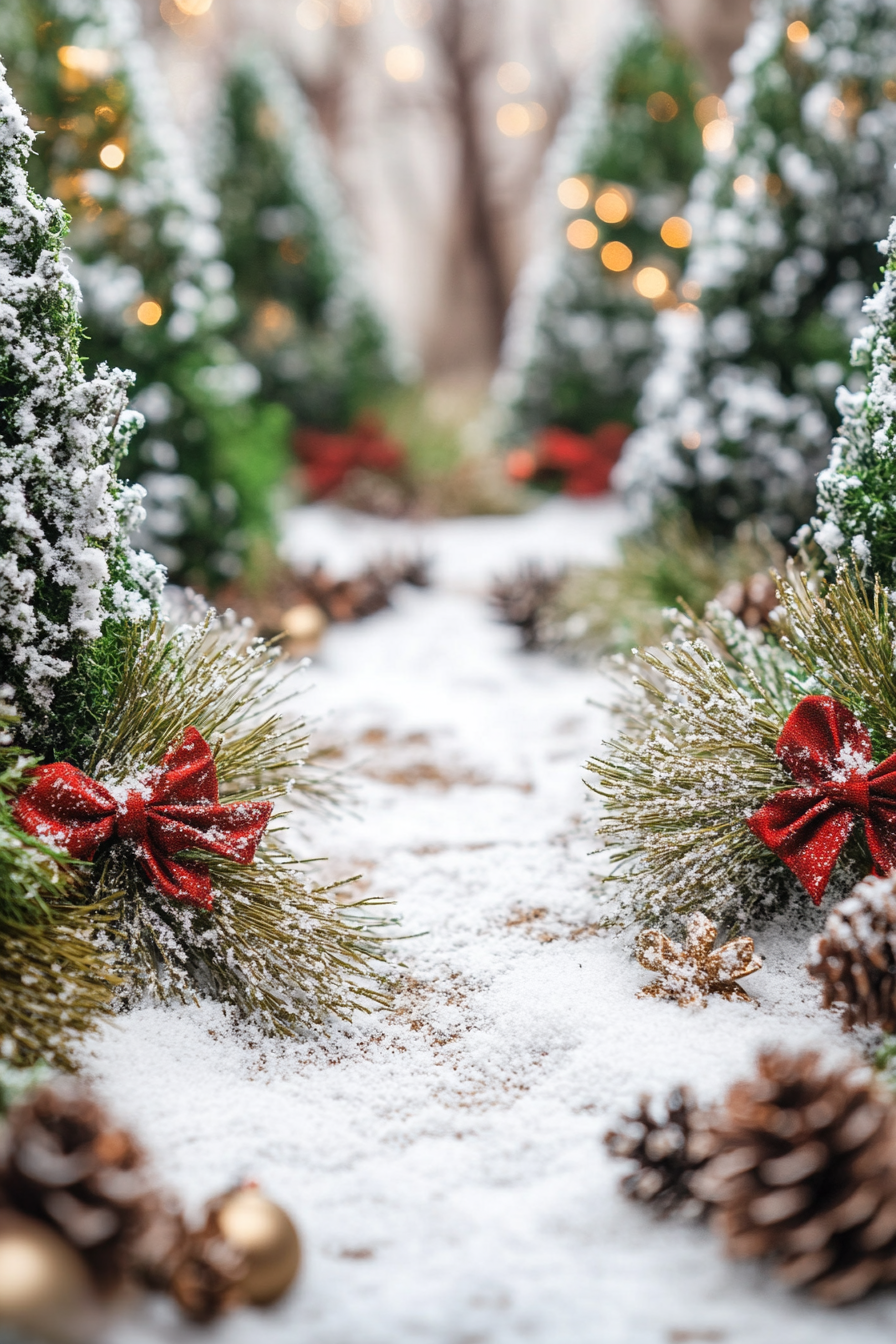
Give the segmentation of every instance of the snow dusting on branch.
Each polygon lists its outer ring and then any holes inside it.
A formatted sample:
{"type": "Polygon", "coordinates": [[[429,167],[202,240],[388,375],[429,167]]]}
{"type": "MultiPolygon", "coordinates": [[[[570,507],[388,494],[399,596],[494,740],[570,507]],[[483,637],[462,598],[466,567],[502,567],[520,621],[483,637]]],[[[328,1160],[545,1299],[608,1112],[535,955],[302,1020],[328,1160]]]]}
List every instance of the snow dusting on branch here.
{"type": "Polygon", "coordinates": [[[34,137],[0,67],[0,380],[5,385],[0,420],[0,653],[4,678],[25,695],[21,709],[49,712],[58,683],[71,669],[71,651],[79,642],[98,639],[107,613],[137,619],[147,617],[161,590],[164,574],[148,555],[131,551],[125,533],[141,516],[139,487],[122,487],[115,475],[116,463],[141,420],[126,407],[130,374],[102,366],[93,380],[86,380],[79,361],[78,290],[60,251],[68,223],[59,201],[41,199],[27,186],[26,165],[34,137]]]}

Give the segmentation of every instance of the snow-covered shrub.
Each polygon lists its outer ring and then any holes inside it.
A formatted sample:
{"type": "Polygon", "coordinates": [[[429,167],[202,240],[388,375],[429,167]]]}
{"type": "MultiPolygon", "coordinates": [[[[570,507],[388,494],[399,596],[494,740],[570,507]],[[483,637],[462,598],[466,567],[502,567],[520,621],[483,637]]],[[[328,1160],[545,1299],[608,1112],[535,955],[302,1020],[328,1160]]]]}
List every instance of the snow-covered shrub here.
{"type": "Polygon", "coordinates": [[[813,510],[816,472],[823,466],[838,416],[834,397],[848,366],[849,345],[862,326],[861,303],[879,273],[876,240],[885,232],[896,202],[896,0],[812,0],[797,13],[783,0],[765,0],[733,65],[735,79],[725,98],[727,116],[704,134],[709,143],[706,166],[695,178],[687,213],[695,233],[685,280],[700,290],[700,314],[662,313],[665,353],[646,385],[640,411],[643,427],[630,439],[616,478],[648,516],[665,503],[683,503],[699,525],[726,536],[746,517],[759,516],[785,541],[813,510]]]}
{"type": "Polygon", "coordinates": [[[4,387],[0,408],[0,681],[14,687],[25,739],[40,741],[50,725],[61,683],[73,673],[81,652],[101,638],[105,621],[146,619],[161,590],[164,573],[148,554],[131,550],[126,531],[141,519],[141,488],[123,486],[115,469],[141,419],[127,408],[128,374],[101,365],[93,379],[86,378],[79,359],[78,289],[61,254],[67,220],[59,201],[41,199],[29,187],[25,168],[35,138],[0,69],[0,383],[4,387]]]}

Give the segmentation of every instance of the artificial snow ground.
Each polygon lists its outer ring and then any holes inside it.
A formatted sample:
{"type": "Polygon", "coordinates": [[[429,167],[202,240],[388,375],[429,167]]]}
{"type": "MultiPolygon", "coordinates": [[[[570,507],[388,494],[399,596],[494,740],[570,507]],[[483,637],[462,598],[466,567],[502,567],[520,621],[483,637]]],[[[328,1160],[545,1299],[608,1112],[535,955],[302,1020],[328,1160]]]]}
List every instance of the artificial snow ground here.
{"type": "MultiPolygon", "coordinates": [[[[230,1028],[217,1008],[144,1009],[120,1020],[88,1052],[85,1065],[110,1105],[144,1137],[165,1176],[193,1206],[245,1176],[253,1176],[296,1217],[308,1255],[300,1288],[272,1311],[237,1313],[213,1331],[221,1344],[744,1344],[847,1344],[891,1340],[896,1329],[896,1292],[847,1310],[824,1311],[778,1287],[760,1268],[726,1263],[710,1231],[655,1220],[616,1193],[621,1170],[599,1143],[606,1126],[641,1094],[688,1081],[708,1100],[750,1067],[759,1046],[772,1043],[843,1050],[843,1035],[802,971],[807,931],[774,930],[756,937],[766,967],[747,983],[759,1006],[715,1001],[703,1012],[634,997],[645,978],[623,937],[594,933],[593,833],[597,805],[582,783],[584,762],[609,730],[608,715],[590,703],[608,691],[597,673],[517,651],[515,632],[492,622],[483,597],[490,578],[524,558],[602,560],[622,522],[616,505],[556,502],[524,518],[459,520],[422,527],[376,522],[317,507],[292,517],[291,553],[350,571],[368,556],[420,548],[435,559],[435,587],[401,592],[393,610],[330,632],[309,677],[308,709],[322,718],[321,735],[339,745],[359,784],[356,814],[312,821],[305,852],[328,855],[327,875],[364,872],[367,892],[393,900],[408,940],[399,945],[405,971],[393,1006],[319,1038],[278,1046],[230,1028]]],[[[113,1344],[208,1340],[208,1332],[186,1328],[159,1302],[141,1320],[117,1323],[113,1344]]]]}

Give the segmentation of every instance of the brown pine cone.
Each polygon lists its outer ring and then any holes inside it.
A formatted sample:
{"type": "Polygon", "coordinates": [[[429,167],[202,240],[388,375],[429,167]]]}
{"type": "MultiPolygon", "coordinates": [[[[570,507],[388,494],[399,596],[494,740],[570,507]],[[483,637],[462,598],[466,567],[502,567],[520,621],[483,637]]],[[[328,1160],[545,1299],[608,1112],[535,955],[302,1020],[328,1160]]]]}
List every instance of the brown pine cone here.
{"type": "Polygon", "coordinates": [[[21,1213],[50,1225],[83,1255],[99,1289],[115,1289],[133,1269],[135,1253],[145,1258],[162,1233],[166,1209],[153,1187],[145,1156],[130,1134],[116,1127],[84,1088],[70,1080],[62,1080],[41,1089],[10,1110],[4,1135],[0,1184],[1,1201],[21,1213]]]}
{"type": "Polygon", "coordinates": [[[633,1160],[637,1166],[621,1181],[621,1190],[630,1197],[652,1205],[661,1217],[677,1211],[688,1217],[698,1217],[704,1210],[703,1202],[695,1197],[691,1188],[692,1177],[702,1164],[698,1135],[706,1122],[689,1089],[682,1087],[672,1091],[665,1101],[659,1121],[653,1117],[651,1097],[642,1096],[636,1116],[623,1116],[619,1128],[606,1133],[604,1142],[612,1155],[633,1160]]]}
{"type": "Polygon", "coordinates": [[[812,944],[807,968],[810,975],[821,981],[824,1007],[844,1004],[843,1029],[855,1026],[879,1025],[887,1033],[896,1033],[896,872],[885,877],[869,876],[855,886],[848,897],[832,909],[823,931],[812,944]]]}
{"type": "Polygon", "coordinates": [[[692,1179],[696,1196],[715,1206],[711,1224],[726,1240],[729,1254],[736,1258],[770,1256],[777,1262],[777,1275],[793,1286],[805,1286],[828,1305],[857,1300],[877,1285],[896,1280],[896,1106],[876,1086],[869,1071],[857,1063],[827,1069],[814,1051],[793,1055],[773,1050],[760,1056],[757,1077],[734,1084],[705,1134],[708,1162],[692,1179]]]}
{"type": "Polygon", "coordinates": [[[545,619],[547,608],[557,593],[565,576],[565,571],[550,572],[534,561],[520,565],[515,574],[505,579],[496,579],[491,586],[489,597],[490,603],[502,623],[516,626],[520,631],[523,649],[533,651],[543,647],[545,640],[545,619]]]}
{"type": "Polygon", "coordinates": [[[378,565],[372,564],[352,578],[335,579],[319,565],[296,576],[297,584],[306,599],[313,602],[323,610],[329,620],[335,623],[348,622],[364,618],[389,606],[391,594],[398,581],[392,563],[387,560],[378,565]]]}
{"type": "Polygon", "coordinates": [[[752,575],[744,581],[733,580],[726,584],[718,594],[716,600],[740,619],[747,628],[768,628],[772,611],[778,606],[777,587],[770,574],[759,572],[752,575]]]}
{"type": "Polygon", "coordinates": [[[244,1301],[241,1286],[247,1272],[247,1263],[243,1254],[223,1237],[218,1222],[219,1199],[209,1205],[205,1224],[200,1230],[185,1235],[176,1254],[171,1273],[165,1286],[187,1317],[199,1323],[210,1322],[244,1301]]]}

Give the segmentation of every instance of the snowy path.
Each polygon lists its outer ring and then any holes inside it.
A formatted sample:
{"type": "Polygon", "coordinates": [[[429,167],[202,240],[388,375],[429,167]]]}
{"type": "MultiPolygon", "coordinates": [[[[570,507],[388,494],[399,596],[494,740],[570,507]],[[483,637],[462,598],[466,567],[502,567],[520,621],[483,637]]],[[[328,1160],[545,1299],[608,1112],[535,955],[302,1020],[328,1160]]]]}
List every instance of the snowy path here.
{"type": "MultiPolygon", "coordinates": [[[[843,1045],[836,1019],[816,1010],[817,993],[800,971],[807,931],[768,933],[757,940],[767,966],[748,984],[761,1006],[717,1002],[697,1014],[634,996],[644,977],[619,938],[594,935],[590,850],[595,808],[582,783],[582,764],[607,730],[606,715],[587,703],[603,691],[595,674],[516,653],[515,633],[492,623],[480,594],[491,575],[523,557],[606,556],[620,519],[613,507],[558,504],[523,519],[458,520],[426,529],[422,545],[437,558],[437,588],[402,592],[395,610],[331,632],[313,673],[309,704],[360,771],[360,814],[313,823],[305,852],[330,854],[327,873],[365,872],[371,893],[394,899],[405,933],[422,935],[401,945],[408,975],[393,1007],[316,1041],[274,1046],[230,1032],[216,1008],[138,1011],[107,1031],[87,1064],[109,1103],[145,1137],[164,1171],[193,1203],[252,1174],[298,1218],[308,1258],[301,1290],[272,1312],[235,1315],[213,1334],[223,1344],[579,1344],[815,1344],[890,1340],[896,1323],[896,1293],[843,1312],[824,1312],[776,1287],[759,1269],[726,1264],[708,1230],[658,1225],[615,1193],[619,1173],[598,1142],[608,1123],[642,1091],[690,1081],[710,1099],[768,1043],[843,1045]]],[[[352,568],[363,555],[408,548],[419,531],[315,510],[296,519],[296,549],[352,568]]],[[[210,1339],[181,1327],[160,1303],[145,1320],[116,1330],[114,1344],[210,1339]]]]}

